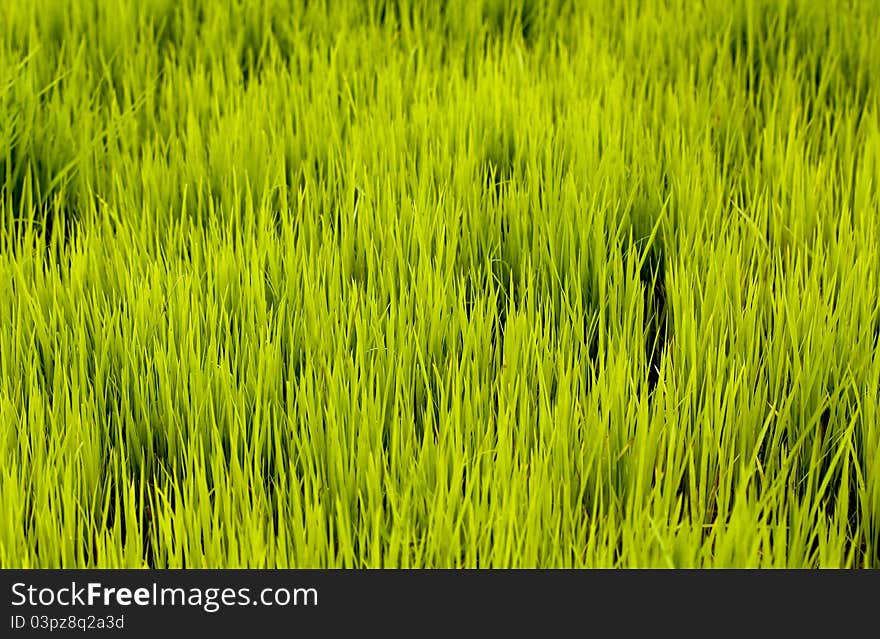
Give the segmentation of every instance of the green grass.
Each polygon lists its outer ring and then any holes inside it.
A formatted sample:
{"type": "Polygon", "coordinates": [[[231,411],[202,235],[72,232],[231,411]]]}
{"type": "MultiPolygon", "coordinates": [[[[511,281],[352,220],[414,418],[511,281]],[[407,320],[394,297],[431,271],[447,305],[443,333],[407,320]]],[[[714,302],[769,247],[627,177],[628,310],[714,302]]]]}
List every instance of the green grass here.
{"type": "Polygon", "coordinates": [[[880,4],[871,0],[538,1],[216,2],[209,0],[0,0],[0,567],[583,567],[880,567],[880,46],[880,4]]]}

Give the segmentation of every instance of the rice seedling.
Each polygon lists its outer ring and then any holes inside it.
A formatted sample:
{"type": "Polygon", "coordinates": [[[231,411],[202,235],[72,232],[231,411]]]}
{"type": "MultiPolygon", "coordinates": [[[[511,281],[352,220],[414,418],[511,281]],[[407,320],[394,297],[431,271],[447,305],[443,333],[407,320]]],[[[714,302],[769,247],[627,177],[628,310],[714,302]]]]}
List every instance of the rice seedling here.
{"type": "Polygon", "coordinates": [[[878,101],[880,4],[869,0],[411,1],[0,0],[0,567],[880,567],[880,135],[878,101]]]}

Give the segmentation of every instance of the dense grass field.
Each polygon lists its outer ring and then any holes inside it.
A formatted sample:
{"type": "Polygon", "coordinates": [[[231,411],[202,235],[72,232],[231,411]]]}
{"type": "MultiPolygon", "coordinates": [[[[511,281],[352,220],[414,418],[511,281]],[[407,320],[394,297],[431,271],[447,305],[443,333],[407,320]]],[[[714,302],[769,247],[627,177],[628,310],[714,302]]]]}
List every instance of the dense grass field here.
{"type": "Polygon", "coordinates": [[[0,567],[880,567],[880,3],[870,0],[428,1],[0,0],[0,567]]]}

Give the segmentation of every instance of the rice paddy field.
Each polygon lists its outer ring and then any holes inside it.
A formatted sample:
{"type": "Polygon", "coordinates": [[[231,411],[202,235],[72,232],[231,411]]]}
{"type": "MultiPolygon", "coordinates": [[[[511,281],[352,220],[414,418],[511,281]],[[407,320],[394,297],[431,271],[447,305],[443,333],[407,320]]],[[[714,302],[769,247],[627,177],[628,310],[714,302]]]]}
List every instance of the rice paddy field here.
{"type": "Polygon", "coordinates": [[[880,2],[848,0],[473,0],[427,1],[0,0],[0,567],[21,567],[543,567],[880,567],[880,45],[880,2]]]}

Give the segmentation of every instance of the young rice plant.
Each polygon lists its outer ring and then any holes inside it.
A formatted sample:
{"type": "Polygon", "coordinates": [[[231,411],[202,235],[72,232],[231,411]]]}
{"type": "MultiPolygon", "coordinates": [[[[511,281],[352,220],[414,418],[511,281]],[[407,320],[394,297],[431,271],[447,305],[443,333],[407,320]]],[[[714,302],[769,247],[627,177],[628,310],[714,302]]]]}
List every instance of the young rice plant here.
{"type": "Polygon", "coordinates": [[[880,567],[880,46],[880,3],[869,0],[475,0],[425,1],[0,0],[0,567],[880,567]]]}

